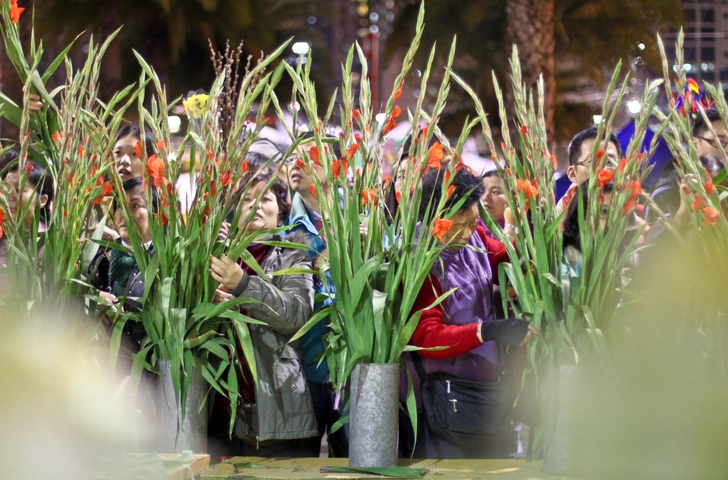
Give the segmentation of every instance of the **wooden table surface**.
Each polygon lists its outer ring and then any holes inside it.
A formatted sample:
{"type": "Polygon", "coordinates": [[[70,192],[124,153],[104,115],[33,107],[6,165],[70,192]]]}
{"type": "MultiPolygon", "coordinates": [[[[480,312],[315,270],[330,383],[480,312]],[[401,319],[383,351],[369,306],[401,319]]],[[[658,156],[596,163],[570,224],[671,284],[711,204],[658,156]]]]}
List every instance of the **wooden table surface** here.
{"type": "MultiPolygon", "coordinates": [[[[348,459],[318,458],[292,458],[234,457],[201,473],[201,480],[236,480],[259,479],[277,480],[300,479],[306,480],[331,479],[354,479],[387,478],[379,476],[362,474],[320,473],[321,466],[348,466],[348,459]]],[[[423,479],[454,479],[458,480],[473,479],[520,480],[565,479],[569,477],[553,476],[541,472],[542,461],[528,462],[524,460],[420,460],[410,461],[404,460],[399,464],[416,468],[426,468],[428,472],[423,479]]]]}

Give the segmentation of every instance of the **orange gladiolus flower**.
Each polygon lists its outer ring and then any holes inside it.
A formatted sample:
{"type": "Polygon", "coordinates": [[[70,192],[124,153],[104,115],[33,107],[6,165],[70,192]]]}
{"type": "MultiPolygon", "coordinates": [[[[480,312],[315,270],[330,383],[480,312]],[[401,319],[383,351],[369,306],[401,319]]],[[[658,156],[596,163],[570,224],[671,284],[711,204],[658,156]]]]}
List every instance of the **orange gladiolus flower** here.
{"type": "Polygon", "coordinates": [[[625,158],[622,158],[620,161],[619,167],[618,169],[619,173],[620,173],[624,172],[627,163],[625,158]]]}
{"type": "Polygon", "coordinates": [[[321,166],[320,157],[319,151],[317,146],[313,146],[309,151],[309,155],[314,164],[321,166]]]}
{"type": "Polygon", "coordinates": [[[524,135],[524,137],[528,138],[528,128],[526,125],[522,125],[520,129],[522,134],[524,135]]]}
{"type": "Polygon", "coordinates": [[[299,169],[304,170],[305,170],[305,166],[306,167],[303,161],[299,158],[296,162],[296,165],[299,169]]]}
{"type": "Polygon", "coordinates": [[[529,199],[535,198],[538,193],[538,190],[532,184],[525,180],[517,179],[517,191],[523,191],[525,196],[526,200],[531,200],[529,199]]]}
{"type": "Polygon", "coordinates": [[[101,194],[97,198],[93,203],[94,205],[98,205],[102,202],[104,197],[112,193],[113,189],[112,185],[108,182],[104,182],[103,185],[101,194]]]}
{"type": "Polygon", "coordinates": [[[249,163],[248,161],[244,161],[241,166],[241,173],[244,174],[248,171],[249,167],[249,163]]]}
{"type": "Polygon", "coordinates": [[[352,159],[358,150],[359,150],[360,145],[357,141],[357,143],[353,143],[347,150],[346,155],[347,158],[352,159]]]}
{"type": "Polygon", "coordinates": [[[154,181],[154,185],[158,188],[162,186],[164,182],[164,172],[165,166],[163,161],[155,155],[151,155],[147,161],[147,170],[150,176],[154,181]]]}
{"type": "Polygon", "coordinates": [[[52,136],[52,140],[57,143],[61,141],[61,135],[59,131],[56,131],[52,136]]]}
{"type": "Polygon", "coordinates": [[[19,7],[17,6],[17,2],[11,4],[10,12],[10,17],[12,22],[14,23],[18,23],[20,19],[20,15],[22,14],[25,9],[26,8],[19,7]]]}
{"type": "Polygon", "coordinates": [[[384,127],[383,132],[386,135],[390,133],[397,126],[396,119],[401,115],[402,111],[399,106],[395,106],[391,115],[384,127]]]}
{"type": "Polygon", "coordinates": [[[443,242],[445,233],[450,230],[454,222],[453,220],[448,220],[439,218],[435,220],[432,233],[435,237],[436,236],[441,243],[443,242]]]}
{"type": "Polygon", "coordinates": [[[551,154],[549,158],[552,165],[555,170],[557,167],[557,160],[555,156],[556,155],[551,154]]]}
{"type": "Polygon", "coordinates": [[[391,175],[387,174],[384,179],[384,186],[387,186],[391,181],[392,180],[391,175]]]}
{"type": "Polygon", "coordinates": [[[308,188],[309,193],[316,199],[318,199],[315,186],[314,184],[310,184],[308,188]]]}
{"type": "Polygon", "coordinates": [[[695,201],[691,204],[691,208],[695,211],[705,209],[706,205],[704,198],[700,195],[696,193],[695,201]]]}
{"type": "Polygon", "coordinates": [[[222,175],[221,179],[221,183],[223,187],[227,187],[232,181],[232,176],[233,178],[232,172],[228,171],[222,175]]]}
{"type": "Polygon", "coordinates": [[[0,209],[0,238],[4,237],[3,236],[4,231],[3,230],[3,226],[5,219],[5,212],[1,207],[0,209]]]}
{"type": "Polygon", "coordinates": [[[216,183],[214,179],[210,181],[210,194],[214,197],[215,197],[217,192],[216,187],[216,183]]]}
{"type": "Polygon", "coordinates": [[[401,192],[396,192],[395,197],[397,201],[398,204],[401,204],[402,196],[401,192]]]}
{"type": "Polygon", "coordinates": [[[359,122],[360,111],[358,109],[354,109],[352,113],[353,115],[354,121],[359,122]]]}
{"type": "Polygon", "coordinates": [[[451,177],[451,174],[449,170],[448,169],[445,173],[444,178],[444,182],[447,183],[448,183],[451,177]]]}
{"type": "Polygon", "coordinates": [[[163,149],[166,153],[167,149],[166,144],[164,140],[161,140],[157,142],[156,147],[157,145],[157,150],[161,152],[163,149]]]}
{"type": "Polygon", "coordinates": [[[429,153],[427,163],[428,167],[440,170],[442,168],[441,161],[444,157],[444,154],[442,146],[439,142],[435,142],[435,144],[429,149],[429,153]]]}
{"type": "Polygon", "coordinates": [[[398,101],[402,94],[402,85],[400,82],[400,86],[395,93],[394,100],[395,104],[398,101]]]}
{"type": "Polygon", "coordinates": [[[451,197],[455,190],[455,185],[450,185],[448,188],[447,193],[447,198],[449,199],[451,197]]]}
{"type": "Polygon", "coordinates": [[[705,225],[709,225],[709,226],[717,224],[720,218],[719,212],[714,209],[709,207],[704,207],[702,211],[705,217],[705,225]]]}
{"type": "Polygon", "coordinates": [[[707,182],[705,186],[705,189],[708,194],[708,195],[712,195],[715,190],[716,192],[716,189],[713,183],[711,182],[707,182]]]}
{"type": "Polygon", "coordinates": [[[604,169],[599,169],[597,175],[598,181],[598,185],[601,190],[605,185],[613,181],[615,175],[610,170],[604,169]]]}
{"type": "Polygon", "coordinates": [[[25,168],[29,174],[33,171],[34,167],[33,164],[29,163],[26,163],[25,168]]]}
{"type": "Polygon", "coordinates": [[[137,157],[141,159],[142,157],[142,145],[141,141],[137,141],[135,145],[135,153],[137,157]]]}
{"type": "Polygon", "coordinates": [[[600,163],[602,159],[605,153],[606,152],[602,149],[599,149],[597,153],[597,158],[600,163]]]}

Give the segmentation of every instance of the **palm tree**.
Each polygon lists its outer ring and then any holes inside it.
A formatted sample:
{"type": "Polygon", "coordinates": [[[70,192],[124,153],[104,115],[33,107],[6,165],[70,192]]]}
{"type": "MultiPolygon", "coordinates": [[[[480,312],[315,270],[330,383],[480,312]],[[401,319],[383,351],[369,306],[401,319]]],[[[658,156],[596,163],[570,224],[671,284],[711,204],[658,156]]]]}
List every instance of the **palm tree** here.
{"type": "MultiPolygon", "coordinates": [[[[496,71],[501,86],[506,86],[507,62],[513,42],[518,46],[525,80],[533,82],[543,71],[547,96],[549,130],[556,141],[564,141],[589,124],[600,101],[589,103],[574,100],[574,92],[602,89],[618,59],[639,55],[659,72],[659,55],[656,45],[656,33],[680,21],[682,13],[679,0],[506,0],[440,0],[426,4],[426,27],[419,61],[423,62],[429,52],[427,42],[438,42],[440,62],[444,62],[448,50],[441,45],[448,45],[455,33],[458,37],[458,51],[455,68],[480,96],[488,112],[497,112],[490,72],[496,71]],[[644,44],[645,50],[636,49],[639,43],[644,44]]],[[[408,45],[419,5],[408,5],[402,11],[387,45],[386,58],[396,56],[408,45]]],[[[449,112],[454,133],[466,115],[472,115],[471,103],[454,88],[449,112]]]]}

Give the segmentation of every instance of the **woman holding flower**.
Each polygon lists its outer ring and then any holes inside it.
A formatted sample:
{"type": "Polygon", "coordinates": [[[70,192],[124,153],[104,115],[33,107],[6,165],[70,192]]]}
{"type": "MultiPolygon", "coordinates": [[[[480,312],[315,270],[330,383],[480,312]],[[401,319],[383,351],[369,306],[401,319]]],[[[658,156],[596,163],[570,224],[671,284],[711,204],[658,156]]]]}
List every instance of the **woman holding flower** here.
{"type": "MultiPolygon", "coordinates": [[[[308,254],[302,250],[258,243],[250,245],[248,250],[268,277],[262,278],[242,262],[224,256],[210,258],[210,274],[220,285],[215,296],[215,302],[220,303],[236,297],[245,297],[257,301],[243,306],[247,315],[266,324],[249,324],[248,328],[254,349],[258,382],[252,386],[250,373],[241,382],[242,403],[239,408],[235,433],[243,441],[244,447],[238,454],[297,457],[318,456],[319,448],[310,449],[311,441],[302,440],[319,436],[310,394],[304,374],[300,342],[288,343],[292,336],[305,324],[312,312],[314,298],[313,275],[297,273],[273,276],[275,272],[291,269],[311,269],[312,261],[308,254]]],[[[268,173],[258,173],[252,180],[240,205],[242,210],[238,227],[249,232],[271,230],[280,226],[289,213],[288,190],[285,184],[268,173]]],[[[285,239],[297,243],[306,243],[294,235],[285,239]]]]}
{"type": "MultiPolygon", "coordinates": [[[[422,348],[446,347],[444,349],[418,352],[419,361],[425,373],[444,372],[463,378],[483,383],[492,382],[502,373],[498,342],[517,346],[525,344],[538,331],[528,322],[516,319],[496,320],[492,303],[493,285],[493,272],[504,258],[503,244],[488,237],[483,226],[479,224],[478,204],[483,193],[482,182],[478,177],[463,169],[454,176],[445,206],[445,211],[462,201],[461,208],[447,219],[435,219],[433,233],[445,247],[426,280],[412,311],[423,310],[410,344],[422,348]],[[431,307],[438,297],[451,289],[455,289],[441,304],[431,307]]],[[[432,434],[421,417],[415,455],[419,458],[485,458],[512,453],[503,445],[496,445],[495,450],[460,447],[432,434]]],[[[432,168],[423,179],[420,218],[428,218],[429,210],[439,204],[442,190],[443,173],[432,168]]],[[[415,391],[419,406],[419,378],[415,375],[415,391]]]]}

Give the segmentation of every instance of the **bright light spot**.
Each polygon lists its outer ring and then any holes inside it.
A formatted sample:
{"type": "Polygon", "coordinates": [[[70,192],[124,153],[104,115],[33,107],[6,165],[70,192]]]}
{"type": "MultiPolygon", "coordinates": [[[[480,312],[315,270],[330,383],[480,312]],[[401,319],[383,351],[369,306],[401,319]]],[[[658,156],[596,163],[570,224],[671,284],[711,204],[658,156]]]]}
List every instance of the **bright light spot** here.
{"type": "Polygon", "coordinates": [[[384,123],[385,119],[386,121],[386,116],[384,113],[380,113],[375,116],[375,120],[379,123],[384,123]]]}
{"type": "Polygon", "coordinates": [[[309,16],[307,20],[308,24],[312,25],[316,23],[317,21],[316,17],[314,16],[309,16]]]}
{"type": "Polygon", "coordinates": [[[600,124],[603,120],[603,119],[602,115],[594,115],[593,117],[593,121],[595,125],[596,125],[600,124]]]}
{"type": "Polygon", "coordinates": [[[288,107],[289,111],[299,111],[300,109],[300,105],[296,102],[292,102],[288,107]]]}
{"type": "Polygon", "coordinates": [[[701,70],[705,72],[706,71],[708,70],[708,64],[706,63],[701,63],[701,70]]]}
{"type": "Polygon", "coordinates": [[[376,25],[371,25],[369,30],[370,30],[371,33],[376,35],[377,34],[379,33],[379,27],[376,25]]]}
{"type": "Polygon", "coordinates": [[[168,125],[171,133],[177,133],[180,131],[181,125],[182,122],[180,117],[175,115],[171,115],[173,116],[168,116],[168,125]]]}
{"type": "Polygon", "coordinates": [[[646,47],[644,43],[638,43],[638,45],[637,46],[639,50],[644,50],[646,47]]]}
{"type": "Polygon", "coordinates": [[[310,48],[310,45],[306,42],[295,42],[291,47],[294,54],[299,55],[305,55],[309,52],[310,48]]]}
{"type": "Polygon", "coordinates": [[[626,105],[627,109],[630,114],[635,115],[639,114],[642,108],[641,100],[637,99],[632,99],[628,101],[626,105]]]}
{"type": "Polygon", "coordinates": [[[422,77],[422,71],[418,69],[414,71],[414,75],[419,78],[420,77],[422,77]]]}
{"type": "Polygon", "coordinates": [[[379,14],[376,12],[371,12],[369,16],[370,21],[374,23],[376,23],[379,19],[379,14]]]}
{"type": "Polygon", "coordinates": [[[683,70],[687,72],[691,72],[693,67],[692,64],[688,63],[687,63],[683,65],[683,70]]]}

